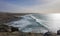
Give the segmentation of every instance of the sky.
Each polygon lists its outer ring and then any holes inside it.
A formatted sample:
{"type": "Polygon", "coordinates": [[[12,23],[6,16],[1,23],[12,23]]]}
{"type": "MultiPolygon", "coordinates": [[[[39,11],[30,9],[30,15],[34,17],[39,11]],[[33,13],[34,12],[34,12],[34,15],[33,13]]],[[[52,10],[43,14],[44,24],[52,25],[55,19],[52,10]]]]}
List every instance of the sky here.
{"type": "Polygon", "coordinates": [[[0,12],[4,12],[15,13],[52,13],[50,12],[57,13],[58,12],[59,14],[60,10],[60,0],[0,0],[0,12]]]}

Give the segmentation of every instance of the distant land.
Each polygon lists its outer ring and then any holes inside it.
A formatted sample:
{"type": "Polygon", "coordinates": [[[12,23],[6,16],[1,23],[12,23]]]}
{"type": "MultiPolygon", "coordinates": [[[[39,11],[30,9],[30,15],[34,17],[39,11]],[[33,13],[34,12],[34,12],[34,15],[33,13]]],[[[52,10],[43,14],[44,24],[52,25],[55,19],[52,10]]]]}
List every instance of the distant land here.
{"type": "Polygon", "coordinates": [[[18,18],[17,16],[21,16],[29,14],[33,14],[31,13],[6,13],[0,12],[0,23],[6,23],[11,21],[15,19],[19,19],[18,18]]]}
{"type": "Polygon", "coordinates": [[[0,15],[20,15],[21,16],[22,15],[31,14],[33,13],[10,13],[0,12],[0,15]]]}

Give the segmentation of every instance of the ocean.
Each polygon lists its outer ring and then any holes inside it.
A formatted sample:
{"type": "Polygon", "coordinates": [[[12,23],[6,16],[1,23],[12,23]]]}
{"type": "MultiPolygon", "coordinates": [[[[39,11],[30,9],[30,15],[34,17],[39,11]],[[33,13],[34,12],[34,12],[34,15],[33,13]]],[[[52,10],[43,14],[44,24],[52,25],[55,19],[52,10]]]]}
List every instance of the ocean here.
{"type": "Polygon", "coordinates": [[[58,32],[56,31],[60,29],[60,14],[56,13],[55,14],[54,13],[50,14],[30,14],[18,17],[21,18],[21,17],[23,18],[16,21],[12,21],[6,24],[10,25],[8,26],[18,27],[20,31],[25,32],[29,32],[40,33],[44,33],[49,31],[55,33],[56,33],[58,32]]]}

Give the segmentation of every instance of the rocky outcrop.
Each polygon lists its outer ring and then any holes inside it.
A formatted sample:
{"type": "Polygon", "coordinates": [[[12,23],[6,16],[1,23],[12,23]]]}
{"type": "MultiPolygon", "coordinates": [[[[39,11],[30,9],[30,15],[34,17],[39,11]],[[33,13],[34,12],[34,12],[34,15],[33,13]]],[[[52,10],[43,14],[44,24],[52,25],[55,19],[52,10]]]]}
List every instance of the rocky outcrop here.
{"type": "Polygon", "coordinates": [[[1,24],[0,27],[0,32],[13,32],[18,31],[20,30],[16,27],[9,26],[7,25],[1,24]]]}
{"type": "Polygon", "coordinates": [[[58,30],[57,33],[57,35],[60,35],[60,30],[58,30]]]}

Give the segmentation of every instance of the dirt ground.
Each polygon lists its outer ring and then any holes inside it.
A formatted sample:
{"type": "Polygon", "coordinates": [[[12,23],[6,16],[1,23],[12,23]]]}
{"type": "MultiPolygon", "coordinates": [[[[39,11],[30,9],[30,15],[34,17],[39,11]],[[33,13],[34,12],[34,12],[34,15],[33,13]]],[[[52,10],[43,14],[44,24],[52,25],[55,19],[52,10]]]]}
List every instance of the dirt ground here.
{"type": "MultiPolygon", "coordinates": [[[[25,33],[13,32],[0,32],[0,36],[43,36],[43,34],[35,33],[25,33]]],[[[54,35],[50,35],[53,36],[58,36],[56,34],[52,34],[54,35]]]]}
{"type": "Polygon", "coordinates": [[[17,32],[12,32],[14,33],[8,32],[0,32],[0,36],[19,36],[21,35],[17,32]]]}

